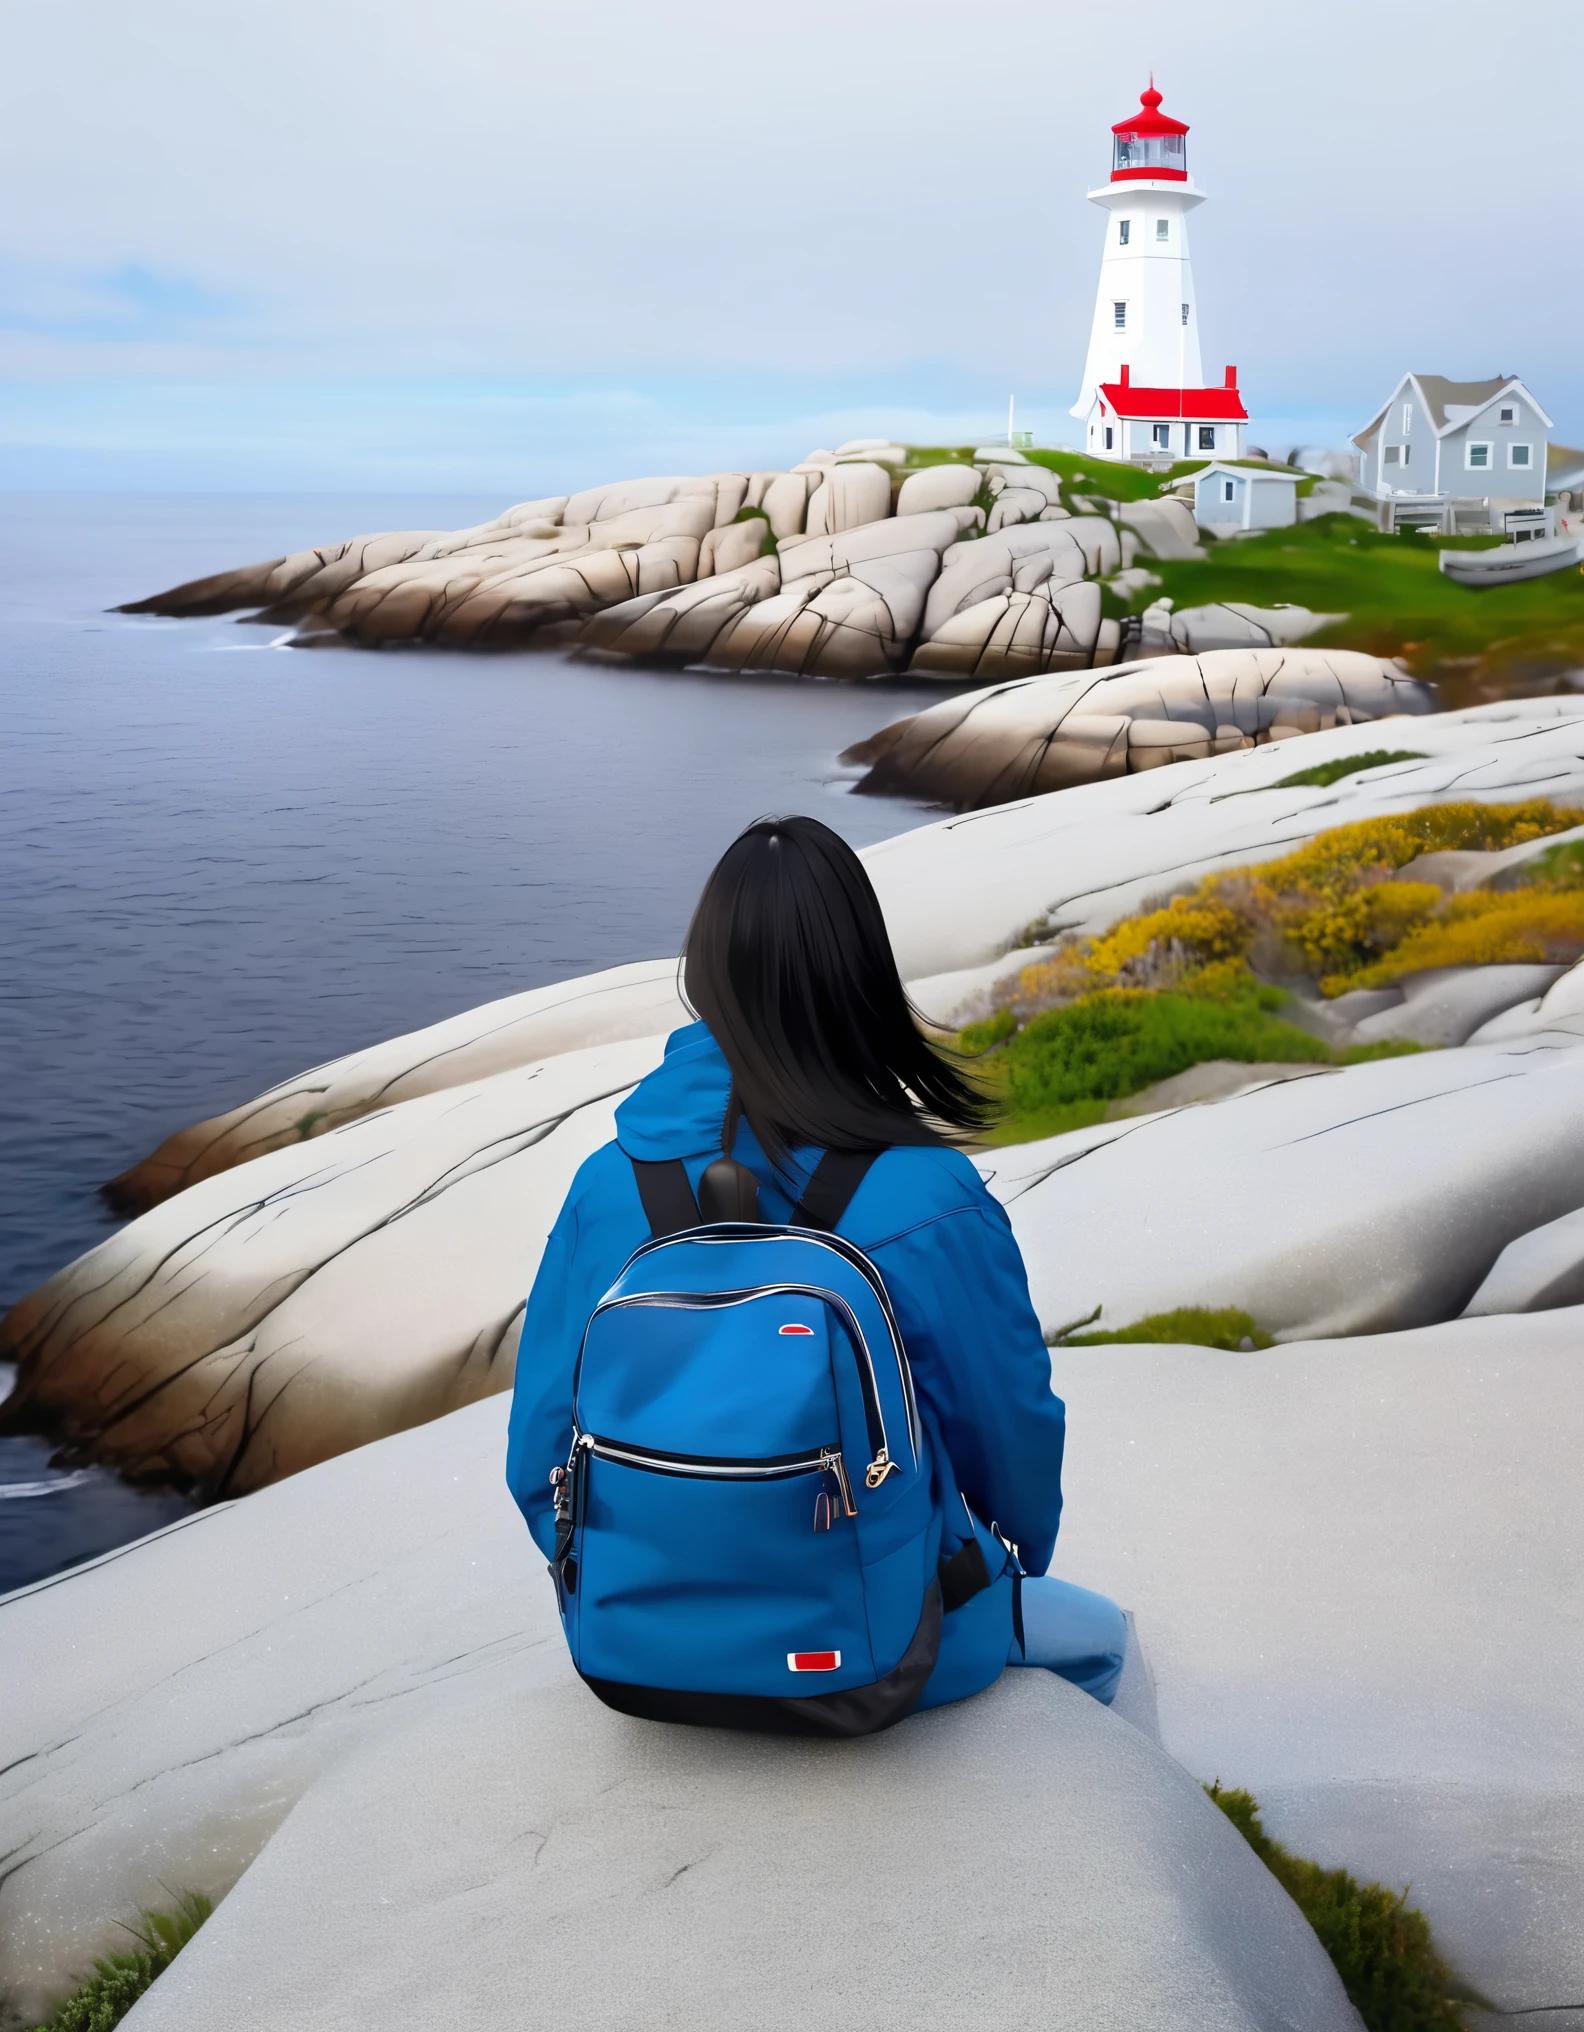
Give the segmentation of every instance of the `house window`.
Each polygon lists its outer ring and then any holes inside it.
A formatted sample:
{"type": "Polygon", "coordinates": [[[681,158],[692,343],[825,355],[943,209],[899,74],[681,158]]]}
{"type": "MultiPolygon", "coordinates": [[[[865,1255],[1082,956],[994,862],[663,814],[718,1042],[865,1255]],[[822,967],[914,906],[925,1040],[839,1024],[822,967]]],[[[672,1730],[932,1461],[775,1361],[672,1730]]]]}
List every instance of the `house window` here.
{"type": "Polygon", "coordinates": [[[1492,445],[1488,442],[1469,442],[1466,446],[1466,468],[1472,470],[1485,470],[1490,468],[1492,445]]]}
{"type": "Polygon", "coordinates": [[[1114,448],[1114,431],[1112,426],[1106,426],[1104,433],[1104,441],[1105,449],[1109,451],[1114,448]]]}
{"type": "Polygon", "coordinates": [[[1229,479],[1223,482],[1223,501],[1230,503],[1235,500],[1235,483],[1229,479]]]}
{"type": "Polygon", "coordinates": [[[1502,425],[1511,425],[1517,422],[1517,413],[1515,407],[1502,407],[1499,412],[1499,420],[1502,425]]]}
{"type": "Polygon", "coordinates": [[[1169,240],[1170,234],[1170,223],[1168,219],[1157,219],[1156,224],[1156,242],[1165,242],[1169,240]]]}
{"type": "Polygon", "coordinates": [[[1118,222],[1118,239],[1120,245],[1127,246],[1130,242],[1131,221],[1124,218],[1118,222]]]}
{"type": "Polygon", "coordinates": [[[1405,436],[1411,432],[1413,411],[1411,403],[1404,403],[1402,410],[1402,428],[1405,436]]]}
{"type": "Polygon", "coordinates": [[[1113,301],[1114,329],[1121,330],[1126,329],[1127,317],[1127,304],[1125,300],[1113,301]]]}
{"type": "Polygon", "coordinates": [[[1197,434],[1198,449],[1203,450],[1213,450],[1215,446],[1215,430],[1213,426],[1199,426],[1197,434]]]}
{"type": "Polygon", "coordinates": [[[1532,468],[1532,447],[1526,443],[1514,443],[1508,445],[1508,462],[1510,467],[1527,469],[1532,468]]]}
{"type": "Polygon", "coordinates": [[[1189,323],[1190,307],[1188,303],[1181,304],[1181,322],[1185,326],[1189,323]]]}
{"type": "Polygon", "coordinates": [[[1155,445],[1163,449],[1169,448],[1170,430],[1169,425],[1157,424],[1152,427],[1152,438],[1155,445]]]}
{"type": "Polygon", "coordinates": [[[1397,445],[1387,445],[1383,447],[1382,456],[1384,465],[1395,465],[1403,462],[1403,453],[1405,448],[1397,445]]]}

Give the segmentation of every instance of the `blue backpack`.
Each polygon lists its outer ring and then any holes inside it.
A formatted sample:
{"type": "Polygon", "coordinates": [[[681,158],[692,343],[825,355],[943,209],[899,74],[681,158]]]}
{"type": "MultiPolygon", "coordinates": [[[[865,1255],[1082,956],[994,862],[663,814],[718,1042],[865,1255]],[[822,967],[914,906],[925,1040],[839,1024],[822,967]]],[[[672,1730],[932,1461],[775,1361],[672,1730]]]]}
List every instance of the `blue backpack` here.
{"type": "Polygon", "coordinates": [[[907,1357],[881,1275],[862,1250],[832,1232],[876,1153],[825,1152],[787,1226],[759,1223],[754,1177],[727,1155],[707,1168],[696,1200],[683,1164],[632,1161],[652,1238],[636,1250],[588,1320],[573,1379],[573,1443],[567,1465],[552,1470],[558,1530],[551,1567],[571,1656],[582,1678],[608,1706],[642,1717],[804,1734],[856,1736],[890,1725],[914,1707],[936,1662],[944,1609],[990,1584],[982,1552],[973,1540],[938,1572],[941,1525],[907,1357]]]}

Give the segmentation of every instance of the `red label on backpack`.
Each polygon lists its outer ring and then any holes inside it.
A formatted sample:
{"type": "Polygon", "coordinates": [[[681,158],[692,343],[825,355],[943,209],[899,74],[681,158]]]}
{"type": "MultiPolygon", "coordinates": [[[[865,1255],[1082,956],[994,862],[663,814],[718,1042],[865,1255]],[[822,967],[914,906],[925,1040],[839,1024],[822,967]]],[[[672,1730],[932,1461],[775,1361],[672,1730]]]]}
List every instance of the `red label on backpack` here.
{"type": "Polygon", "coordinates": [[[787,1654],[787,1665],[792,1672],[827,1672],[839,1669],[841,1662],[840,1650],[827,1651],[793,1652],[787,1654]]]}

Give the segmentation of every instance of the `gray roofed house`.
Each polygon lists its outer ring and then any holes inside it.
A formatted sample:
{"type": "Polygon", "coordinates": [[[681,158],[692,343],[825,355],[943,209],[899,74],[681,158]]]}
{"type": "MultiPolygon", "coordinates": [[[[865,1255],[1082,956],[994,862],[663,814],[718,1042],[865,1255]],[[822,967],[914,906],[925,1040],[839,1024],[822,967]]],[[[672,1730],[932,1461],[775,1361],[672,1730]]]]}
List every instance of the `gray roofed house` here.
{"type": "Polygon", "coordinates": [[[1490,530],[1498,533],[1545,519],[1549,418],[1519,378],[1508,375],[1464,383],[1434,374],[1405,374],[1387,403],[1353,440],[1361,454],[1361,485],[1378,498],[1383,528],[1434,527],[1446,533],[1490,530]]]}

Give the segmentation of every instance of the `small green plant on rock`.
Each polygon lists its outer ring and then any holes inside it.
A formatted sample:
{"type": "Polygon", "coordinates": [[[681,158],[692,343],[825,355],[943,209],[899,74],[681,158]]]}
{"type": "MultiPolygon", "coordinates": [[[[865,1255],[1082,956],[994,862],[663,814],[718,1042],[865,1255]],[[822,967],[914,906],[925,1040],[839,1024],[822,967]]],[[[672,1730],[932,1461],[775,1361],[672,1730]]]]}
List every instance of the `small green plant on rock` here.
{"type": "Polygon", "coordinates": [[[1256,1799],[1246,1789],[1222,1789],[1219,1779],[1204,1789],[1300,1908],[1337,1970],[1348,1995],[1370,2032],[1465,2032],[1465,2022],[1452,1993],[1460,1986],[1436,1949],[1424,1914],[1407,1904],[1407,1893],[1396,1894],[1377,1883],[1364,1885],[1343,1869],[1326,1870],[1316,1863],[1293,1855],[1264,1832],[1256,1799]]]}
{"type": "Polygon", "coordinates": [[[1184,1344],[1241,1353],[1274,1346],[1272,1336],[1261,1329],[1250,1314],[1237,1308],[1182,1307],[1140,1319],[1125,1328],[1079,1332],[1067,1328],[1054,1336],[1051,1345],[1073,1347],[1115,1344],[1184,1344]]]}
{"type": "Polygon", "coordinates": [[[93,1976],[59,2006],[52,2017],[36,2032],[111,2032],[211,1915],[213,1902],[201,1892],[186,1892],[177,1897],[173,1911],[140,1910],[138,1922],[125,1928],[137,1944],[133,1949],[95,1958],[93,1976]]]}

